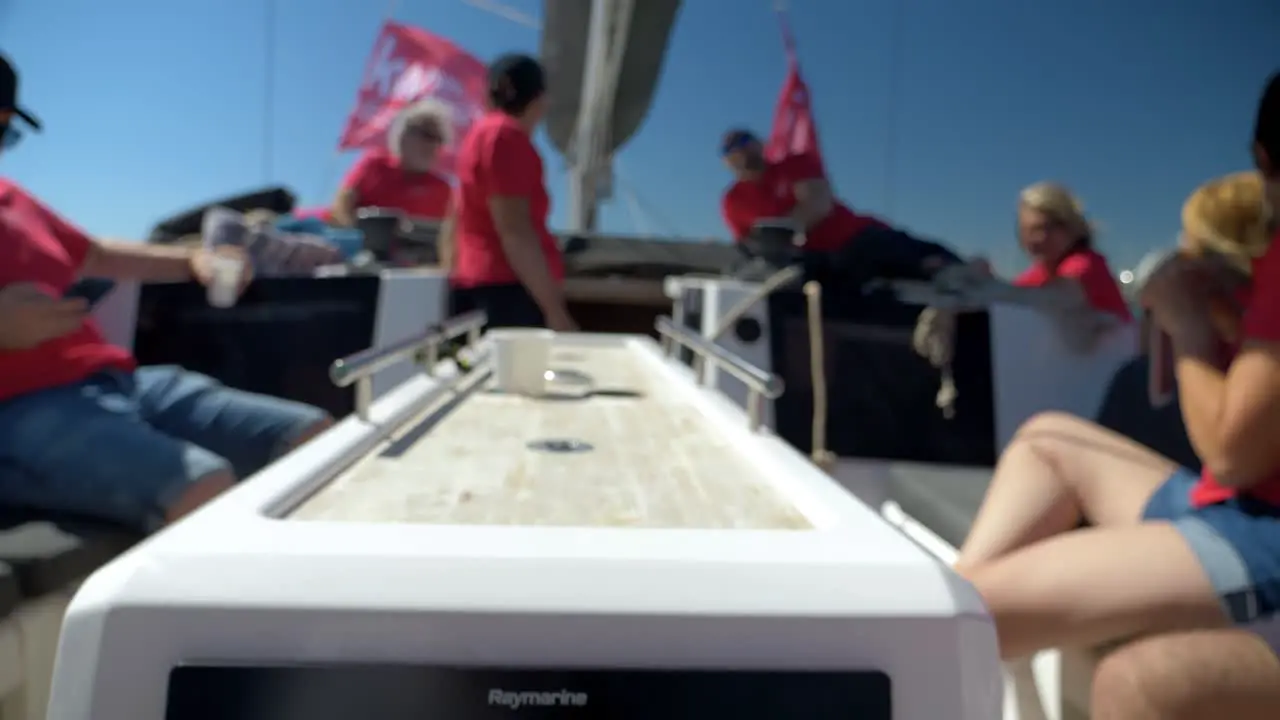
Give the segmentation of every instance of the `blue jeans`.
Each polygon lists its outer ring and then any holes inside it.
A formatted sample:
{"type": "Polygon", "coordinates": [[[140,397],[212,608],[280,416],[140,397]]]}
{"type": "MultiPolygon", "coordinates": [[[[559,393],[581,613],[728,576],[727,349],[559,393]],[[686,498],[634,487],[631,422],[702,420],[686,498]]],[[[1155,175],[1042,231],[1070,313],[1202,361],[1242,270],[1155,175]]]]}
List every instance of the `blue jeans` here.
{"type": "Polygon", "coordinates": [[[104,372],[75,384],[45,390],[0,402],[0,504],[89,516],[150,532],[161,524],[167,510],[195,482],[211,475],[230,472],[243,479],[289,450],[296,439],[326,418],[325,412],[307,405],[227,388],[211,378],[172,366],[144,367],[132,373],[104,372]]]}
{"type": "Polygon", "coordinates": [[[1248,624],[1280,613],[1280,509],[1247,497],[1239,497],[1222,503],[1196,509],[1190,505],[1190,490],[1199,480],[1199,474],[1180,468],[1150,498],[1144,512],[1145,520],[1167,520],[1173,524],[1196,555],[1222,601],[1224,611],[1238,624],[1248,624]]]}

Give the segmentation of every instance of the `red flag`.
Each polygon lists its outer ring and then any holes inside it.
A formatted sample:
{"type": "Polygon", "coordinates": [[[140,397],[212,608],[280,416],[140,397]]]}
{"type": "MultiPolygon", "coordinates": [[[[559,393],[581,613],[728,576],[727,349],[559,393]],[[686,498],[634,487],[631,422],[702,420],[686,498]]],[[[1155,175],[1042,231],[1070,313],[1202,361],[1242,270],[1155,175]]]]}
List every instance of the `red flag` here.
{"type": "Polygon", "coordinates": [[[779,18],[787,60],[788,70],[775,110],[773,123],[765,150],[767,158],[775,161],[788,156],[800,154],[810,154],[821,163],[822,159],[808,88],[802,76],[795,52],[794,40],[784,13],[779,12],[779,18]]]}
{"type": "Polygon", "coordinates": [[[487,93],[487,70],[482,62],[446,39],[421,29],[388,21],[382,28],[366,67],[355,105],[339,141],[339,150],[385,148],[386,134],[397,114],[407,106],[425,98],[436,98],[453,111],[453,145],[442,149],[436,169],[443,174],[452,175],[456,146],[476,118],[482,114],[487,93]]]}

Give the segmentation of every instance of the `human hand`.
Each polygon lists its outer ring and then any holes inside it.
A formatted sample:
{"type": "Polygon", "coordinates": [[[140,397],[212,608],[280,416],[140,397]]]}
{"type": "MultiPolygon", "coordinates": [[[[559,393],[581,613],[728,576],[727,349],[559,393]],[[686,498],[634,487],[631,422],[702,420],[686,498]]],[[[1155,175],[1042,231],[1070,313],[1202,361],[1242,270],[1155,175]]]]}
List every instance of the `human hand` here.
{"type": "Polygon", "coordinates": [[[8,351],[29,349],[49,340],[67,335],[79,329],[88,315],[89,306],[84,298],[57,298],[32,283],[15,283],[0,288],[0,350],[8,351]]]}
{"type": "Polygon", "coordinates": [[[253,268],[251,260],[242,247],[231,245],[221,245],[214,248],[197,248],[190,259],[191,278],[207,288],[214,284],[220,271],[229,262],[240,262],[239,281],[236,293],[237,298],[253,280],[253,268]]]}
{"type": "Polygon", "coordinates": [[[1210,310],[1216,293],[1211,292],[1212,286],[1203,266],[1193,258],[1179,254],[1170,257],[1157,267],[1143,286],[1139,298],[1141,305],[1149,309],[1155,322],[1167,333],[1174,335],[1187,330],[1202,330],[1213,325],[1210,318],[1210,310]]]}

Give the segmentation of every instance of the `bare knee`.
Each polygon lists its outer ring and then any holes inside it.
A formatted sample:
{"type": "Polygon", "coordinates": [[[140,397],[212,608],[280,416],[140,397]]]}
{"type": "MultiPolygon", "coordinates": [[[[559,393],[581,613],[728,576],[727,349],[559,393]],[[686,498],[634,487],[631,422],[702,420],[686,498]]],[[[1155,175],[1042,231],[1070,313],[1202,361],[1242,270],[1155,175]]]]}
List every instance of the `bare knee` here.
{"type": "Polygon", "coordinates": [[[224,470],[206,475],[190,485],[168,509],[165,516],[165,524],[171,524],[194,511],[235,485],[236,481],[235,475],[229,471],[224,470]]]}
{"type": "Polygon", "coordinates": [[[1091,702],[1093,720],[1216,720],[1222,716],[1236,720],[1268,720],[1275,717],[1275,709],[1280,703],[1280,661],[1264,640],[1248,631],[1224,628],[1157,635],[1137,640],[1108,655],[1098,666],[1094,675],[1091,702]]]}
{"type": "Polygon", "coordinates": [[[1013,441],[1032,442],[1038,445],[1057,445],[1082,432],[1098,428],[1096,424],[1089,420],[1062,411],[1044,411],[1033,415],[1021,424],[1013,437],[1013,441]]]}
{"type": "Polygon", "coordinates": [[[1156,720],[1167,717],[1167,703],[1161,693],[1161,686],[1167,684],[1158,671],[1163,661],[1158,659],[1153,665],[1152,653],[1140,643],[1123,647],[1106,655],[1097,666],[1093,677],[1090,702],[1091,716],[1094,720],[1156,720]]]}

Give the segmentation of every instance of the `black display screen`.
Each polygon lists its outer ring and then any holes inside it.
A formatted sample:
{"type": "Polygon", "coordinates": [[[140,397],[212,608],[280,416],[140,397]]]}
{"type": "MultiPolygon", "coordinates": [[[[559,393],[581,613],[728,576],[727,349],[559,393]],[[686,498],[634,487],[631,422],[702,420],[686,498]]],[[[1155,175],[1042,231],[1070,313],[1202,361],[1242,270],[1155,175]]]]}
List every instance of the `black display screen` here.
{"type": "Polygon", "coordinates": [[[516,670],[379,665],[307,667],[235,667],[183,666],[172,671],[165,720],[465,720],[567,718],[622,720],[680,720],[732,718],[736,720],[892,720],[890,680],[883,672],[800,672],[516,670]]]}

